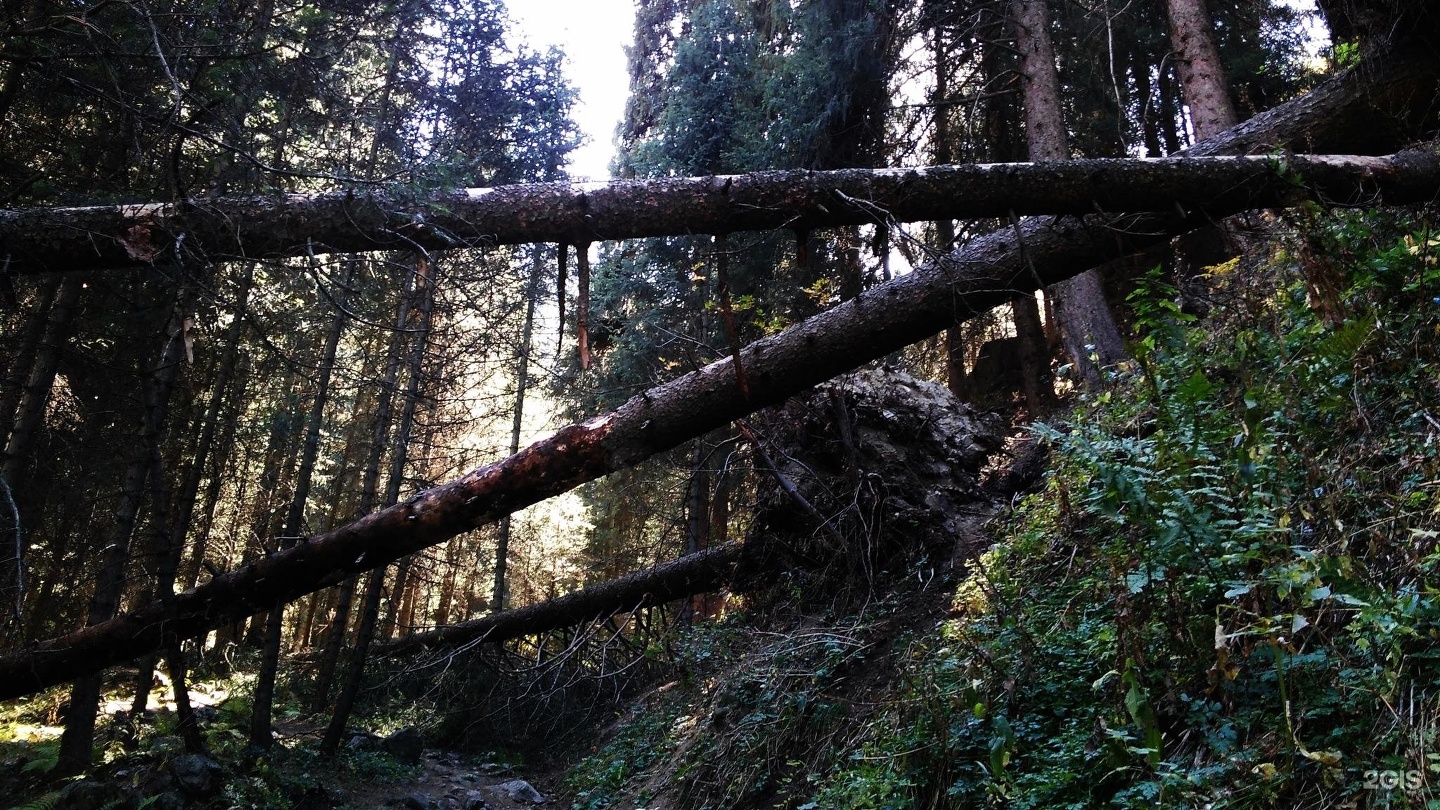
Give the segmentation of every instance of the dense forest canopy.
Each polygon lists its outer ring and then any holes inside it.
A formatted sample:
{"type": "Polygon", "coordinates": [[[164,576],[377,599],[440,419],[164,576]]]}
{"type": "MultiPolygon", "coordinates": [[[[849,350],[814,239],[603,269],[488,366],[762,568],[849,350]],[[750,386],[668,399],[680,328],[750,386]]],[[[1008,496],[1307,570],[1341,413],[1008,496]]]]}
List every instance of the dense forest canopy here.
{"type": "MultiPolygon", "coordinates": [[[[1093,635],[1055,618],[1056,643],[1106,648],[1093,674],[1044,661],[1019,689],[1102,730],[1100,743],[1022,709],[984,673],[942,699],[903,680],[951,677],[890,660],[876,682],[954,707],[787,719],[810,788],[777,786],[788,752],[749,750],[729,765],[761,769],[722,788],[635,787],[642,770],[597,777],[587,759],[571,777],[580,807],[668,790],[678,806],[966,806],[1220,797],[1259,773],[1266,801],[1298,800],[1323,770],[1325,800],[1357,795],[1335,772],[1353,729],[1290,713],[1295,682],[1325,688],[1331,660],[1258,627],[1289,616],[1291,637],[1322,624],[1333,659],[1369,655],[1365,609],[1411,587],[1414,640],[1429,626],[1428,562],[1382,574],[1389,546],[1351,552],[1345,519],[1390,520],[1418,543],[1433,541],[1425,485],[1408,484],[1394,516],[1327,502],[1337,537],[1315,517],[1319,469],[1296,470],[1316,426],[1367,427],[1357,444],[1398,441],[1363,394],[1412,380],[1421,417],[1437,398],[1421,306],[1434,290],[1427,207],[1342,216],[1331,208],[1430,203],[1437,195],[1435,13],[1422,3],[1331,0],[1310,11],[1272,0],[1139,0],[1125,4],[1021,0],[638,0],[612,187],[571,187],[566,158],[580,143],[563,53],[526,46],[497,0],[288,3],[7,1],[0,64],[0,536],[0,666],[7,698],[53,689],[56,734],[27,741],[7,783],[44,793],[48,779],[99,772],[111,745],[134,748],[156,697],[173,707],[169,730],[187,755],[259,780],[293,748],[275,726],[305,716],[323,757],[353,756],[354,713],[438,700],[430,730],[459,742],[504,732],[532,751],[591,748],[572,737],[676,673],[686,685],[649,712],[714,711],[715,745],[726,746],[727,676],[690,644],[734,632],[738,651],[789,621],[899,627],[963,670],[1037,644],[1027,619],[991,620],[1025,600],[1019,576],[1051,577],[1041,535],[1119,577],[1093,635]],[[950,610],[976,628],[953,646],[931,637],[935,572],[954,590],[986,531],[998,542],[950,610]],[[1089,744],[1110,763],[1090,787],[1037,766],[1027,748],[1050,732],[1061,768],[1089,744]],[[1244,649],[1274,662],[1273,678],[1245,681],[1223,638],[1227,608],[1252,614],[1244,649]],[[1346,354],[1353,397],[1292,415],[1280,394],[1336,385],[1346,354]],[[220,720],[187,684],[242,681],[243,707],[220,720]],[[800,738],[843,726],[852,765],[800,738]],[[1276,689],[1286,736],[1266,742],[1262,704],[1276,689]],[[1204,701],[1185,672],[1196,649],[1214,663],[1204,701]],[[881,374],[788,398],[872,360],[881,374]],[[1048,691],[1068,677],[1101,695],[1083,706],[1048,691]],[[1005,502],[1041,487],[1001,528],[980,528],[1005,502]],[[1196,648],[1193,610],[1219,635],[1196,648]],[[1313,356],[1303,381],[1281,359],[1313,356]],[[1296,583],[1275,583],[1292,548],[1296,583]],[[455,647],[436,668],[417,653],[455,647]],[[1301,743],[1305,721],[1331,736],[1301,743]],[[698,672],[723,685],[692,694],[698,672]],[[1247,768],[1218,765],[1239,746],[1247,768]]],[[[1434,684],[1427,651],[1398,638],[1385,677],[1412,690],[1434,684]]],[[[259,802],[231,784],[170,793],[181,803],[259,802]]],[[[781,689],[788,701],[848,666],[836,660],[799,659],[812,684],[781,689]]],[[[1408,445],[1396,455],[1422,479],[1437,468],[1434,453],[1408,445]]],[[[680,766],[724,784],[724,750],[680,766]]],[[[1067,568],[1054,593],[1104,595],[1100,579],[1075,585],[1067,568]]]]}

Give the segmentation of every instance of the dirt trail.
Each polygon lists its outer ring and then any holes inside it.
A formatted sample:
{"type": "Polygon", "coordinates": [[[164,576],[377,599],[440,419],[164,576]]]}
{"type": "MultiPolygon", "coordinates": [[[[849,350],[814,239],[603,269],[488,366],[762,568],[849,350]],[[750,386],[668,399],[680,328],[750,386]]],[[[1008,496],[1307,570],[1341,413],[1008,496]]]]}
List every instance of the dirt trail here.
{"type": "Polygon", "coordinates": [[[337,804],[353,808],[409,808],[417,810],[515,810],[540,806],[559,806],[550,789],[555,779],[554,775],[524,773],[515,767],[488,762],[482,757],[447,751],[428,751],[423,755],[419,773],[408,783],[369,783],[361,781],[338,787],[345,795],[331,797],[340,800],[337,804]]]}

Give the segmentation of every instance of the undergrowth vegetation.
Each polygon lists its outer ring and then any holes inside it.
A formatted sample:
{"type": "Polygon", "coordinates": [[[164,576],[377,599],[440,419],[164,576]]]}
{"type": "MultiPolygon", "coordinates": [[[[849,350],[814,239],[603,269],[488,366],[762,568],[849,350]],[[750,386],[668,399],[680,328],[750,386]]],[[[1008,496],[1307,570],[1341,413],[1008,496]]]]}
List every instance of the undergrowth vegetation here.
{"type": "MultiPolygon", "coordinates": [[[[133,673],[121,670],[107,685],[94,756],[97,767],[84,777],[56,777],[61,725],[69,689],[58,687],[5,706],[0,714],[0,809],[23,810],[33,807],[90,807],[85,796],[101,795],[107,808],[186,806],[211,808],[364,807],[370,803],[355,803],[376,788],[411,783],[420,769],[373,747],[343,747],[334,759],[323,759],[318,750],[319,725],[303,715],[295,682],[281,680],[274,713],[284,731],[281,741],[264,753],[248,745],[254,680],[253,661],[247,655],[239,668],[220,675],[202,669],[193,673],[189,695],[201,719],[205,752],[221,769],[208,795],[183,798],[170,775],[175,760],[187,754],[174,709],[160,688],[152,692],[150,710],[132,717],[133,673]],[[70,793],[82,780],[98,788],[90,794],[70,793]]],[[[413,719],[406,706],[376,706],[366,703],[364,720],[370,728],[389,732],[413,719]]]]}
{"type": "MultiPolygon", "coordinates": [[[[1243,259],[1207,270],[1201,319],[1157,271],[1143,280],[1129,302],[1135,315],[1134,363],[1114,371],[1106,392],[1080,402],[1066,421],[1032,428],[1054,451],[1049,483],[995,526],[995,545],[976,562],[943,625],[895,647],[895,676],[875,695],[858,736],[819,738],[835,751],[823,760],[789,762],[791,787],[776,806],[874,808],[947,807],[1440,807],[1440,600],[1436,593],[1440,530],[1440,244],[1425,213],[1388,212],[1330,215],[1311,210],[1290,223],[1291,236],[1269,236],[1243,259]]],[[[695,721],[698,699],[720,706],[712,690],[708,698],[666,698],[571,774],[584,808],[602,807],[623,793],[629,806],[644,807],[643,771],[659,754],[685,746],[677,729],[695,721]]],[[[782,718],[763,737],[785,739],[785,708],[808,693],[770,677],[771,691],[744,702],[748,712],[782,718]]],[[[722,738],[736,732],[713,727],[705,745],[721,748],[732,772],[756,770],[776,752],[722,738]]],[[[832,733],[808,714],[796,715],[816,734],[832,733]]]]}

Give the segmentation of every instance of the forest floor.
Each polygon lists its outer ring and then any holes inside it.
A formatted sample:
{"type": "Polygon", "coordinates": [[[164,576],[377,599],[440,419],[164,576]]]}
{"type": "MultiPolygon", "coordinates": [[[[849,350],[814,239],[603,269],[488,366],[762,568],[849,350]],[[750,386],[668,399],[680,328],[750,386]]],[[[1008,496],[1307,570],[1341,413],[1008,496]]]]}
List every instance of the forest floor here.
{"type": "Polygon", "coordinates": [[[192,685],[191,697],[216,766],[216,778],[199,788],[182,773],[185,756],[179,739],[166,733],[174,728],[174,705],[165,689],[156,689],[143,719],[133,725],[129,718],[130,701],[122,696],[135,673],[123,670],[111,677],[113,689],[102,705],[100,732],[103,761],[82,780],[49,778],[58,749],[64,690],[54,690],[10,706],[0,721],[0,808],[62,810],[211,807],[218,808],[318,808],[440,810],[507,810],[557,804],[551,789],[559,784],[560,770],[542,765],[520,766],[490,752],[446,750],[426,747],[420,735],[408,728],[388,737],[356,730],[336,758],[328,761],[317,756],[324,721],[288,712],[274,722],[275,746],[268,755],[254,760],[244,746],[243,713],[249,709],[245,677],[199,681],[192,685]]]}

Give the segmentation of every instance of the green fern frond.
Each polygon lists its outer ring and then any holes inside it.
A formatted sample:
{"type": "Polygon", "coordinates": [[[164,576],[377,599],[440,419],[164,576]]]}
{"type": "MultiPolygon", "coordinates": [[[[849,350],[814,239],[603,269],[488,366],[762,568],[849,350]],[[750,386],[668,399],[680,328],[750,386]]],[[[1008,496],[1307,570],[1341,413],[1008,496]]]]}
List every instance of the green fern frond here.
{"type": "Polygon", "coordinates": [[[12,806],[7,810],[53,810],[60,805],[61,794],[59,791],[52,791],[25,804],[12,806]]]}

